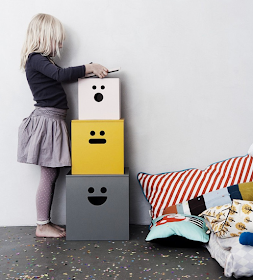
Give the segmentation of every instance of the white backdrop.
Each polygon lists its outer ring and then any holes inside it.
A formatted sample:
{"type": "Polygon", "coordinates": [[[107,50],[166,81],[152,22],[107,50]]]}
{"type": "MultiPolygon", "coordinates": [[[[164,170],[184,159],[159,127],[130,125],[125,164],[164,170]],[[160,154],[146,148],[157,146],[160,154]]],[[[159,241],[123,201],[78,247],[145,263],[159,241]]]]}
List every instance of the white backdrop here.
{"type": "MultiPolygon", "coordinates": [[[[33,16],[40,12],[52,14],[61,20],[67,32],[67,37],[59,64],[64,67],[96,62],[111,68],[121,66],[121,72],[112,76],[121,78],[122,98],[122,116],[125,120],[125,165],[130,167],[130,211],[131,223],[140,224],[148,224],[150,220],[148,212],[149,206],[144,197],[137,181],[136,176],[139,171],[154,173],[179,170],[192,167],[203,168],[214,162],[236,156],[245,155],[253,140],[252,106],[253,100],[253,2],[249,0],[156,0],[74,0],[70,1],[56,0],[33,1],[1,0],[0,8],[1,98],[0,187],[0,226],[34,225],[36,220],[35,203],[35,196],[39,178],[39,167],[16,162],[17,136],[18,127],[24,117],[28,116],[33,109],[33,100],[24,74],[19,70],[20,52],[25,36],[28,24],[33,16]]],[[[53,220],[61,224],[65,224],[65,174],[67,170],[62,170],[57,187],[53,210],[53,220]]],[[[64,84],[68,97],[69,107],[68,121],[77,118],[77,83],[64,84]]]]}

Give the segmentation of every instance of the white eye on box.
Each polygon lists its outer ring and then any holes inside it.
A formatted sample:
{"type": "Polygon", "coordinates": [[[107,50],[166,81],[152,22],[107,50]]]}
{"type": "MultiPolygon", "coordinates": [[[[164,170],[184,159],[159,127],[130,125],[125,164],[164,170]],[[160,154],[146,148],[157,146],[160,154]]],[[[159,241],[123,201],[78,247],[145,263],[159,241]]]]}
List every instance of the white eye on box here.
{"type": "Polygon", "coordinates": [[[84,78],[78,80],[78,114],[79,120],[101,120],[105,119],[110,120],[119,120],[121,116],[120,103],[120,82],[119,78],[105,78],[101,79],[97,78],[84,78]]]}

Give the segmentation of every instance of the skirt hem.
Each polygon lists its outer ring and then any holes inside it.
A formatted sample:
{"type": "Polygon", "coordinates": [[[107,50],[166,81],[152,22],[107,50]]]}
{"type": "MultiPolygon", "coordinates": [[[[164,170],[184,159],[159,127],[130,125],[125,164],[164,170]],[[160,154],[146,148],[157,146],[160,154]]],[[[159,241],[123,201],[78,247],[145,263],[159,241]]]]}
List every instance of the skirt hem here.
{"type": "Polygon", "coordinates": [[[30,162],[24,159],[25,160],[22,160],[18,159],[17,162],[22,163],[28,164],[32,164],[40,166],[55,168],[60,167],[71,167],[71,164],[67,163],[66,164],[64,163],[50,163],[46,162],[48,163],[43,162],[45,163],[41,162],[30,162]]]}

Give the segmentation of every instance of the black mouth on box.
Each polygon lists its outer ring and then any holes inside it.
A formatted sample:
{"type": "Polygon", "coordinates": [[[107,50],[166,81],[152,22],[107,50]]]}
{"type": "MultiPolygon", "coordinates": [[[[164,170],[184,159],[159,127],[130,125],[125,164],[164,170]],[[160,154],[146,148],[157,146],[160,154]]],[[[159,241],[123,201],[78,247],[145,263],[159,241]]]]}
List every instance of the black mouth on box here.
{"type": "Polygon", "coordinates": [[[107,199],[107,197],[105,196],[89,196],[88,199],[91,204],[98,206],[104,204],[107,199]]]}
{"type": "Polygon", "coordinates": [[[92,144],[105,144],[106,143],[106,139],[89,139],[89,143],[92,144]]]}

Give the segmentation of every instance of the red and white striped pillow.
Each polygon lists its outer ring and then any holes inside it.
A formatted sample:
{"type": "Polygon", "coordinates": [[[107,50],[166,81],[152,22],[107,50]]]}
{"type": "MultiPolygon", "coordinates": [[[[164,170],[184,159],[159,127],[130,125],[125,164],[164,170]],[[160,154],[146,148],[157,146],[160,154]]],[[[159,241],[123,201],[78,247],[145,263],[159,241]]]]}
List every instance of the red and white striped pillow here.
{"type": "Polygon", "coordinates": [[[205,170],[191,169],[175,172],[171,172],[155,175],[139,172],[137,177],[145,195],[152,208],[151,215],[153,219],[162,215],[164,209],[169,206],[184,202],[209,192],[213,191],[236,184],[253,181],[253,158],[249,155],[245,156],[232,158],[209,165],[205,170]]]}

